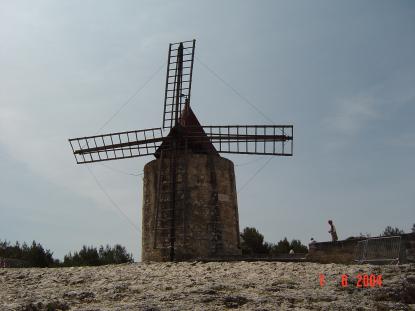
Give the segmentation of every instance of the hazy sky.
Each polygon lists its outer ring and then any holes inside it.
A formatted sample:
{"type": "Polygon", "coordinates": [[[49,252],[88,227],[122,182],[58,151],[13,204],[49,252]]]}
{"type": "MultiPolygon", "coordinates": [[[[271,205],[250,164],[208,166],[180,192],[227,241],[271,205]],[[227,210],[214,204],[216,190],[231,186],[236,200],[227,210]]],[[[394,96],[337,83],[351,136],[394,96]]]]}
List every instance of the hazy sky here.
{"type": "MultiPolygon", "coordinates": [[[[137,176],[151,157],[106,162],[89,166],[104,189],[136,227],[131,224],[103,193],[85,165],[76,165],[67,138],[94,135],[145,82],[154,77],[99,133],[161,127],[168,43],[196,38],[196,56],[277,124],[294,124],[294,157],[275,158],[238,193],[240,226],[254,226],[272,243],[285,237],[301,239],[306,244],[312,235],[318,241],[329,240],[327,220],[333,219],[341,239],[361,233],[379,234],[388,224],[409,231],[415,218],[415,1],[12,1],[0,0],[0,239],[40,242],[59,257],[84,245],[123,243],[139,260],[141,237],[142,176],[137,176]]],[[[192,90],[192,107],[202,124],[270,124],[267,120],[196,60],[192,90]]],[[[237,189],[241,188],[267,160],[268,156],[228,156],[236,165],[237,189]]]]}

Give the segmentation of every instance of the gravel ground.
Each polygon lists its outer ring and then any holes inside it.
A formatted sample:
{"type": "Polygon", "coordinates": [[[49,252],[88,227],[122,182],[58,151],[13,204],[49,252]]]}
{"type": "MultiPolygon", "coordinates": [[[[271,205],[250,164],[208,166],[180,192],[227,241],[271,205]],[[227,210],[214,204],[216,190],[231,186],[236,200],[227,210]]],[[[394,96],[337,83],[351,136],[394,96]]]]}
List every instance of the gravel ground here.
{"type": "Polygon", "coordinates": [[[224,310],[228,309],[255,310],[415,310],[415,265],[384,266],[273,262],[188,262],[184,263],[141,263],[95,267],[51,268],[0,269],[0,310],[82,310],[86,311],[111,310],[224,310]],[[374,287],[357,288],[359,274],[382,275],[382,286],[376,283],[374,287]],[[341,286],[341,274],[348,274],[348,286],[341,286]],[[325,285],[320,287],[320,274],[324,274],[325,285]]]}

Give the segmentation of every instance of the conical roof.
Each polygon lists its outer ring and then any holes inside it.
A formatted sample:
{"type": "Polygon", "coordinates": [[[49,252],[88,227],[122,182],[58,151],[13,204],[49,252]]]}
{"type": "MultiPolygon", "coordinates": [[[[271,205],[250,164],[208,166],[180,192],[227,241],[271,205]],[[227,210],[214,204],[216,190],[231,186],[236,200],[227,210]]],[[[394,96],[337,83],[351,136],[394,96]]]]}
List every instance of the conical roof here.
{"type": "MultiPolygon", "coordinates": [[[[196,153],[207,153],[219,155],[216,149],[210,140],[191,108],[189,104],[186,103],[182,113],[178,124],[172,128],[166,138],[176,138],[176,149],[183,150],[187,147],[187,150],[196,153]]],[[[155,152],[155,156],[159,157],[161,150],[171,150],[171,139],[166,139],[155,152]]]]}

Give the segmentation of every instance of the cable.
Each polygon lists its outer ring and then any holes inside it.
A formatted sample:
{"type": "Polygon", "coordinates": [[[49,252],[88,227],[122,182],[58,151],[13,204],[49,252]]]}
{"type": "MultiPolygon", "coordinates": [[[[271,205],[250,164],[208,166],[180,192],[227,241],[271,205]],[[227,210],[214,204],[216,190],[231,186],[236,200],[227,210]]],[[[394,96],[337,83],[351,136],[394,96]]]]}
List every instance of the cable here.
{"type": "Polygon", "coordinates": [[[250,106],[260,114],[268,121],[272,123],[276,123],[271,119],[257,107],[253,104],[245,97],[233,87],[226,81],[222,78],[212,69],[199,58],[200,57],[195,56],[196,59],[212,74],[229,88],[250,106]]]}
{"type": "Polygon", "coordinates": [[[264,169],[267,165],[273,158],[272,156],[271,156],[250,178],[237,190],[237,194],[239,194],[254,178],[260,173],[262,169],[264,169]]]}
{"type": "Polygon", "coordinates": [[[154,77],[158,74],[165,65],[164,62],[141,86],[127,99],[111,117],[100,127],[96,133],[97,134],[109,123],[113,120],[116,115],[131,102],[134,97],[148,85],[148,83],[152,81],[154,77]]]}
{"type": "MultiPolygon", "coordinates": [[[[157,70],[138,88],[136,90],[118,109],[108,120],[104,122],[102,126],[97,130],[95,134],[97,134],[118,115],[121,111],[123,109],[131,102],[134,97],[148,85],[161,70],[165,65],[164,63],[160,66],[159,66],[157,70]]],[[[132,173],[128,173],[108,166],[102,163],[99,163],[103,166],[114,171],[121,173],[126,175],[137,176],[143,175],[143,173],[136,174],[132,173]]]]}
{"type": "MultiPolygon", "coordinates": [[[[272,123],[276,123],[271,119],[239,92],[231,85],[217,74],[217,73],[201,60],[199,57],[195,56],[195,57],[202,65],[204,67],[213,75],[229,88],[238,96],[244,101],[261,115],[268,121],[272,123]]],[[[238,193],[239,193],[258,175],[262,169],[266,167],[273,157],[271,156],[245,183],[240,188],[237,192],[238,193]]],[[[245,165],[243,164],[238,164],[240,165],[236,165],[236,166],[245,165]]],[[[250,162],[246,163],[244,164],[249,164],[250,162]]],[[[282,129],[280,129],[281,131],[282,133],[282,129]]]]}
{"type": "Polygon", "coordinates": [[[92,171],[88,165],[86,166],[89,172],[92,176],[100,189],[105,195],[112,204],[124,217],[137,232],[141,234],[141,232],[137,225],[128,217],[116,203],[106,191],[101,184],[96,176],[92,171]]]}
{"type": "MultiPolygon", "coordinates": [[[[102,126],[97,130],[96,135],[119,114],[134,98],[140,92],[148,85],[161,70],[165,66],[164,63],[137,89],[112,115],[108,120],[104,122],[102,126]]],[[[125,214],[117,204],[106,191],[88,165],[86,167],[100,189],[111,203],[124,217],[137,232],[141,235],[141,232],[137,225],[125,214]]],[[[125,174],[129,175],[136,176],[142,175],[142,173],[136,174],[124,172],[113,168],[101,163],[101,165],[109,169],[125,174]]]]}
{"type": "Polygon", "coordinates": [[[133,173],[129,173],[125,171],[109,166],[103,163],[98,163],[101,165],[104,167],[105,167],[110,170],[126,175],[135,176],[140,176],[144,174],[144,172],[143,171],[139,173],[135,174],[133,173]]]}
{"type": "MultiPolygon", "coordinates": [[[[140,87],[128,98],[110,118],[106,121],[104,123],[96,132],[95,135],[99,134],[100,131],[109,123],[114,119],[116,115],[130,103],[135,96],[147,86],[149,82],[151,82],[154,78],[161,70],[165,65],[163,63],[140,87]]],[[[85,145],[81,148],[83,148],[87,145],[85,145]]]]}
{"type": "Polygon", "coordinates": [[[256,162],[262,159],[260,158],[262,157],[258,157],[258,158],[245,162],[233,165],[237,167],[248,165],[256,162]]]}

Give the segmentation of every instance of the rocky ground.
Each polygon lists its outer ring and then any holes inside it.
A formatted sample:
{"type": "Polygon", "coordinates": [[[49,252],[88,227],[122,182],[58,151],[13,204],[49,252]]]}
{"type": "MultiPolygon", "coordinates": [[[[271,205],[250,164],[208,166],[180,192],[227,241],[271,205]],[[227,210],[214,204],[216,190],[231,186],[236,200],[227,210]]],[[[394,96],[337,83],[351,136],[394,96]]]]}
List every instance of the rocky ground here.
{"type": "Polygon", "coordinates": [[[0,311],[15,310],[144,310],[148,311],[165,310],[222,310],[229,309],[252,310],[415,310],[415,265],[385,266],[268,262],[191,262],[186,263],[140,263],[110,266],[73,268],[31,269],[0,269],[0,311]],[[382,287],[378,283],[373,287],[357,288],[359,274],[367,274],[382,275],[382,287]],[[341,274],[348,274],[348,286],[341,286],[341,274]],[[325,285],[320,287],[320,274],[324,274],[325,285]]]}

